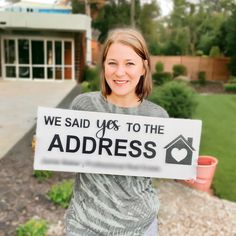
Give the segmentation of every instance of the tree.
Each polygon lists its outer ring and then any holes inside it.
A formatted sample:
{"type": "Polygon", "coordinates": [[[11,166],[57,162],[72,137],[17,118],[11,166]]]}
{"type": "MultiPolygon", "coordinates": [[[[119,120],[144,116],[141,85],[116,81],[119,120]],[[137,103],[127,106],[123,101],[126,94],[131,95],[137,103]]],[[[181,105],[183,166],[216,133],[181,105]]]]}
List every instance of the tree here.
{"type": "Polygon", "coordinates": [[[236,11],[235,9],[232,15],[229,19],[227,23],[226,30],[227,33],[226,37],[227,49],[229,56],[236,56],[236,11]]]}
{"type": "Polygon", "coordinates": [[[166,28],[167,34],[164,35],[168,36],[164,39],[165,49],[171,42],[180,48],[180,54],[184,55],[188,54],[195,55],[197,51],[201,50],[208,55],[212,46],[219,46],[222,52],[224,52],[224,40],[220,41],[223,35],[218,32],[225,30],[222,26],[229,16],[230,16],[235,0],[215,0],[211,1],[207,0],[200,0],[196,3],[193,3],[187,0],[173,0],[173,10],[170,15],[166,21],[167,25],[166,28]]]}
{"type": "MultiPolygon", "coordinates": [[[[110,0],[99,12],[97,18],[92,21],[92,27],[100,31],[99,40],[102,43],[105,39],[109,30],[115,27],[132,26],[131,17],[131,1],[125,0],[110,0]]],[[[157,31],[156,33],[157,26],[157,22],[156,18],[160,15],[160,8],[154,0],[150,3],[145,3],[142,7],[139,0],[135,0],[135,13],[134,11],[135,19],[135,25],[143,34],[149,46],[152,43],[153,46],[156,39],[157,31]]]]}
{"type": "Polygon", "coordinates": [[[228,54],[231,56],[231,59],[229,67],[232,75],[235,76],[236,76],[236,11],[235,9],[232,15],[228,21],[226,29],[227,33],[226,39],[227,47],[228,54]]]}
{"type": "Polygon", "coordinates": [[[130,4],[128,1],[124,0],[111,0],[101,8],[97,17],[97,18],[92,21],[92,27],[99,30],[100,34],[98,40],[101,42],[103,42],[107,36],[108,31],[113,28],[116,27],[126,26],[130,25],[130,4]]]}

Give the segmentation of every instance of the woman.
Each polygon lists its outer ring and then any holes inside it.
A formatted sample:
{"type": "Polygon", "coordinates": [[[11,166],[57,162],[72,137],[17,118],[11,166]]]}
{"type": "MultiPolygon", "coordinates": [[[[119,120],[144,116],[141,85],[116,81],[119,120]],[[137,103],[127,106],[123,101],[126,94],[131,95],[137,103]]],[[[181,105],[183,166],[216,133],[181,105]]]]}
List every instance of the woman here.
{"type": "MultiPolygon", "coordinates": [[[[104,235],[131,236],[135,235],[140,236],[157,236],[157,220],[156,220],[159,204],[156,193],[151,185],[151,179],[144,177],[122,176],[95,174],[77,173],[76,178],[73,195],[66,217],[65,227],[67,236],[93,236],[104,235]]],[[[103,49],[101,65],[101,92],[95,92],[83,94],[76,97],[72,104],[72,109],[77,110],[81,110],[136,115],[163,117],[169,117],[164,109],[157,105],[150,102],[144,99],[150,94],[152,87],[151,73],[150,66],[150,59],[145,41],[140,33],[133,29],[117,29],[110,32],[103,49]]]]}

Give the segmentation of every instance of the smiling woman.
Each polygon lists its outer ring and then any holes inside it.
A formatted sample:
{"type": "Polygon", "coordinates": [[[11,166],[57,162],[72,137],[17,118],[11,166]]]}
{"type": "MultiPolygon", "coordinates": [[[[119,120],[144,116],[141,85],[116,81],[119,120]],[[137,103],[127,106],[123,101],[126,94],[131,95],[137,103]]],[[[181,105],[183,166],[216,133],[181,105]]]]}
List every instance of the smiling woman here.
{"type": "MultiPolygon", "coordinates": [[[[76,178],[73,197],[69,208],[67,212],[65,225],[67,236],[78,236],[115,235],[119,236],[130,235],[139,235],[152,236],[157,235],[157,225],[156,216],[158,211],[159,205],[156,193],[151,184],[150,178],[127,176],[122,176],[98,174],[78,173],[76,178]]],[[[72,103],[71,109],[80,110],[104,112],[131,115],[138,115],[158,117],[169,117],[164,109],[157,105],[146,100],[146,97],[150,94],[152,87],[150,64],[150,58],[148,53],[146,44],[141,34],[137,30],[131,29],[116,29],[110,33],[102,51],[101,72],[101,92],[88,93],[79,95],[72,103]]],[[[133,158],[141,158],[148,159],[157,157],[156,152],[156,142],[149,140],[143,143],[136,139],[130,141],[126,140],[126,134],[120,139],[116,138],[113,144],[110,139],[101,137],[100,132],[97,143],[88,137],[81,141],[85,151],[89,151],[86,142],[88,141],[93,142],[94,152],[95,158],[106,154],[128,158],[127,153],[133,158]]],[[[114,127],[114,129],[118,127],[116,123],[106,125],[108,128],[114,127]]]]}

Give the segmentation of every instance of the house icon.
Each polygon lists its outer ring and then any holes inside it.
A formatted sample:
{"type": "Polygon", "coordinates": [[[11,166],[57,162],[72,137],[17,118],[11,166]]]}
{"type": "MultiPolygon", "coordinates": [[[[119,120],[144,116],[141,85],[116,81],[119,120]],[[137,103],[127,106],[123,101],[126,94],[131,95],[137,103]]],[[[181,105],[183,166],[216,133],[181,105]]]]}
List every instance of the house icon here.
{"type": "Polygon", "coordinates": [[[191,165],[192,161],[192,155],[195,150],[192,146],[192,143],[193,139],[189,137],[186,139],[181,135],[178,136],[178,137],[174,139],[174,140],[164,147],[166,150],[166,163],[174,164],[191,165]]]}

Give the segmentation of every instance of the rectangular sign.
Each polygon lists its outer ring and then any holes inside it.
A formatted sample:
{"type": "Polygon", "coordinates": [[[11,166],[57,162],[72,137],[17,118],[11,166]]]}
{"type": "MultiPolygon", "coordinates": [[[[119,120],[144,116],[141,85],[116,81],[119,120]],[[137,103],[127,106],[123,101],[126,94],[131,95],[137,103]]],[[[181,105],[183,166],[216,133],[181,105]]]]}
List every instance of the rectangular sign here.
{"type": "Polygon", "coordinates": [[[199,151],[202,121],[198,120],[166,118],[127,115],[108,113],[81,111],[70,110],[53,108],[39,107],[37,118],[36,143],[34,165],[34,169],[41,170],[63,171],[74,172],[137,176],[180,179],[195,179],[198,155],[199,151]]]}

